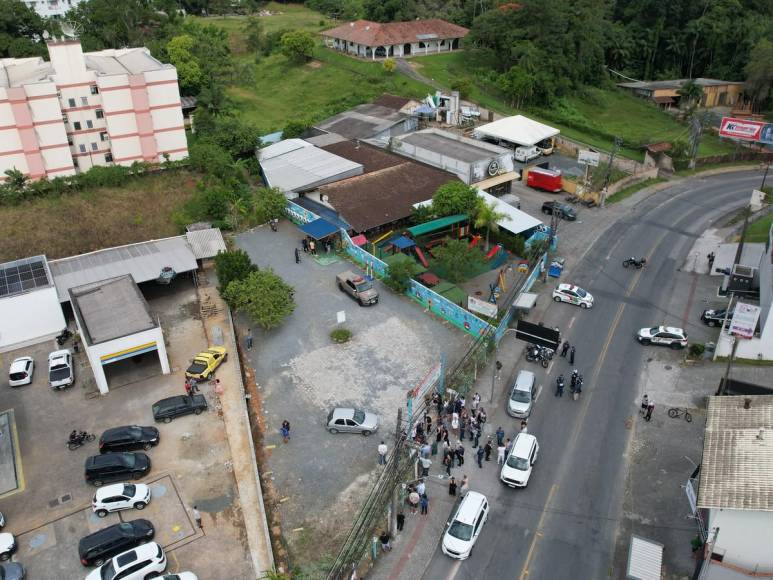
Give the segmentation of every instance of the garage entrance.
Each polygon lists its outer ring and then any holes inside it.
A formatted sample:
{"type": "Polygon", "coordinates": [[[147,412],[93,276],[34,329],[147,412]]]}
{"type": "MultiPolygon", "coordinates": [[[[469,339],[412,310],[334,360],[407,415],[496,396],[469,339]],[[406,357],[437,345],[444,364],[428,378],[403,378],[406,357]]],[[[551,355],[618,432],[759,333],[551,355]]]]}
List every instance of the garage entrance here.
{"type": "Polygon", "coordinates": [[[124,358],[120,360],[102,365],[106,381],[110,388],[115,388],[132,384],[164,373],[163,371],[156,347],[151,351],[124,358]]]}

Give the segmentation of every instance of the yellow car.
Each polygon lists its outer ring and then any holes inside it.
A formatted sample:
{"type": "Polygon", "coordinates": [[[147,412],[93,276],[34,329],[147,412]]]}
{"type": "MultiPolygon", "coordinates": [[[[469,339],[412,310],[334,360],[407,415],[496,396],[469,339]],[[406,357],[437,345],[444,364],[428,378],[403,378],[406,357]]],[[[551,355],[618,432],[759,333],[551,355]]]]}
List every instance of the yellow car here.
{"type": "Polygon", "coordinates": [[[186,378],[190,378],[198,380],[206,380],[213,374],[216,369],[227,357],[227,350],[223,347],[213,346],[206,350],[197,354],[193,359],[190,366],[186,371],[186,378]]]}

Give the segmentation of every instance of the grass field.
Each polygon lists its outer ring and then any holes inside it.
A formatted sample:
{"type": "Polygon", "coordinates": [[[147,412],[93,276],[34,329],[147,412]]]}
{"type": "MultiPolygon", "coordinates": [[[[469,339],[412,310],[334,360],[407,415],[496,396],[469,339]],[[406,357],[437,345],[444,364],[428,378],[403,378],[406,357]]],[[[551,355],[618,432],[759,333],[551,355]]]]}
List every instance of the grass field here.
{"type": "Polygon", "coordinates": [[[773,214],[768,214],[768,215],[755,222],[751,223],[748,227],[746,232],[745,241],[753,243],[767,243],[770,229],[773,224],[773,214]]]}
{"type": "Polygon", "coordinates": [[[53,259],[130,243],[166,237],[181,233],[172,220],[172,214],[182,206],[194,192],[197,178],[194,174],[180,171],[171,171],[132,179],[120,188],[107,188],[54,198],[45,198],[15,206],[0,208],[0,262],[41,254],[53,259]]]}

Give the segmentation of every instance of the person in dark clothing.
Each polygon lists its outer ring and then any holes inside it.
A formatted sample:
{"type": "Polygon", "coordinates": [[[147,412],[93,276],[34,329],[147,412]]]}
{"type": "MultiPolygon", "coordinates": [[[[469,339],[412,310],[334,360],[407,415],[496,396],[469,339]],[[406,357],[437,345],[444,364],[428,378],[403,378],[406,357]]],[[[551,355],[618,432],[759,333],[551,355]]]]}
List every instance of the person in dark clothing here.
{"type": "Polygon", "coordinates": [[[571,365],[574,365],[575,357],[575,348],[576,347],[572,346],[569,353],[569,361],[571,365]]]}
{"type": "Polygon", "coordinates": [[[300,253],[297,247],[294,250],[295,262],[296,264],[300,263],[300,253]]]}
{"type": "Polygon", "coordinates": [[[569,350],[570,346],[569,342],[568,341],[564,341],[562,345],[561,350],[560,356],[562,357],[566,357],[567,351],[569,350]]]}
{"type": "Polygon", "coordinates": [[[497,443],[498,446],[502,446],[504,439],[505,433],[501,426],[499,426],[496,431],[497,443]]]}
{"type": "Polygon", "coordinates": [[[490,456],[493,448],[492,443],[490,437],[489,439],[484,447],[485,457],[485,461],[490,461],[490,456]]]}
{"type": "Polygon", "coordinates": [[[479,468],[482,468],[482,461],[484,456],[484,452],[483,447],[478,447],[477,455],[476,455],[479,468]]]}
{"type": "Polygon", "coordinates": [[[382,551],[390,551],[392,548],[390,544],[390,536],[387,531],[383,531],[379,538],[381,543],[382,551]]]}
{"type": "Polygon", "coordinates": [[[709,273],[711,273],[715,259],[715,255],[713,251],[707,255],[709,271],[709,273]]]}
{"type": "Polygon", "coordinates": [[[302,248],[304,253],[308,253],[308,238],[306,237],[305,236],[302,240],[302,248]]]}
{"type": "Polygon", "coordinates": [[[473,431],[474,435],[473,448],[477,448],[479,445],[479,439],[481,432],[481,427],[479,426],[475,426],[473,431]]]}
{"type": "Polygon", "coordinates": [[[450,454],[446,454],[444,457],[443,462],[446,468],[446,472],[448,476],[452,475],[450,470],[452,466],[453,462],[453,460],[450,454]]]}
{"type": "Polygon", "coordinates": [[[397,514],[396,518],[397,524],[397,530],[402,532],[404,524],[405,520],[405,516],[403,512],[401,511],[397,514]]]}
{"type": "Polygon", "coordinates": [[[464,463],[464,455],[465,449],[461,442],[460,441],[456,449],[456,455],[458,462],[458,466],[462,466],[464,463]]]}
{"type": "Polygon", "coordinates": [[[457,486],[457,484],[454,477],[451,477],[449,484],[449,489],[448,493],[452,496],[456,496],[457,486]]]}
{"type": "Polygon", "coordinates": [[[421,515],[427,515],[428,513],[428,508],[429,502],[428,497],[426,493],[421,496],[420,501],[421,510],[420,511],[421,515]]]}

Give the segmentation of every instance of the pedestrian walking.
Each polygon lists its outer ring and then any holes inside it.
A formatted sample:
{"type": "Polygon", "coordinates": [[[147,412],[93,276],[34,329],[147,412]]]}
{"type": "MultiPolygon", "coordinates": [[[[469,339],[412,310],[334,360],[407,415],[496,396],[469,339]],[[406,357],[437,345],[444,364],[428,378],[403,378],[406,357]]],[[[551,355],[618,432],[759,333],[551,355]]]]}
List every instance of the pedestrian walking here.
{"type": "Polygon", "coordinates": [[[459,424],[459,416],[458,412],[454,412],[452,415],[451,426],[453,432],[454,432],[455,436],[458,436],[459,424]]]}
{"type": "Polygon", "coordinates": [[[478,448],[479,446],[479,440],[481,433],[481,428],[479,425],[475,427],[474,432],[474,441],[473,448],[478,448]]]}
{"type": "MultiPolygon", "coordinates": [[[[425,458],[429,458],[433,451],[432,447],[429,443],[425,443],[421,448],[421,456],[425,458]]],[[[435,448],[435,454],[436,452],[436,446],[435,448]]]]}
{"type": "Polygon", "coordinates": [[[378,457],[379,465],[386,465],[386,457],[388,448],[384,441],[382,440],[377,449],[378,453],[378,457]]]}
{"type": "Polygon", "coordinates": [[[198,529],[203,529],[202,519],[201,514],[198,510],[196,505],[194,505],[192,509],[192,514],[196,525],[198,529]]]}
{"type": "Polygon", "coordinates": [[[308,253],[309,248],[308,245],[308,237],[304,237],[302,240],[302,248],[304,253],[308,253]]]}
{"type": "Polygon", "coordinates": [[[560,356],[565,358],[570,347],[570,346],[569,342],[565,340],[562,345],[561,350],[560,356]]]}
{"type": "Polygon", "coordinates": [[[476,392],[473,398],[472,405],[473,412],[474,410],[475,412],[480,404],[481,399],[480,394],[476,392]]]}
{"type": "Polygon", "coordinates": [[[436,392],[435,397],[435,406],[436,404],[438,418],[440,418],[442,414],[443,406],[443,402],[442,397],[438,394],[436,392]]]}
{"type": "Polygon", "coordinates": [[[191,385],[189,381],[187,380],[185,380],[184,385],[184,390],[185,388],[186,395],[190,396],[191,394],[191,385]]]}
{"type": "Polygon", "coordinates": [[[649,399],[647,394],[643,394],[645,395],[642,397],[641,404],[640,413],[643,417],[646,413],[649,405],[649,399]]]}
{"type": "Polygon", "coordinates": [[[421,511],[421,515],[427,515],[428,513],[428,508],[429,502],[428,497],[426,493],[421,495],[420,500],[421,511]]]}
{"type": "Polygon", "coordinates": [[[285,420],[282,423],[281,429],[280,429],[283,439],[284,443],[288,443],[290,439],[290,425],[289,421],[285,420]]]}
{"type": "Polygon", "coordinates": [[[490,461],[490,456],[493,449],[491,438],[489,436],[489,438],[484,447],[485,457],[485,461],[490,461]]]}
{"type": "Polygon", "coordinates": [[[478,421],[482,429],[483,425],[486,423],[487,419],[487,415],[485,410],[481,407],[479,412],[478,415],[478,421]]]}
{"type": "Polygon", "coordinates": [[[707,256],[709,273],[711,273],[712,272],[713,264],[715,260],[715,254],[712,250],[707,256]]]}
{"type": "Polygon", "coordinates": [[[390,544],[390,536],[388,532],[384,530],[379,537],[381,544],[382,551],[386,552],[391,550],[392,548],[390,544]]]}
{"type": "Polygon", "coordinates": [[[456,481],[454,477],[451,477],[449,483],[449,487],[448,494],[452,496],[456,496],[457,486],[457,485],[456,481]]]}
{"type": "Polygon", "coordinates": [[[316,255],[316,243],[313,239],[309,241],[309,250],[312,255],[316,255]]]}
{"type": "Polygon", "coordinates": [[[294,249],[295,263],[298,264],[301,262],[299,249],[297,248],[294,249]]]}
{"type": "Polygon", "coordinates": [[[408,501],[409,499],[409,504],[411,508],[411,515],[415,515],[417,507],[418,507],[420,499],[419,494],[414,490],[409,494],[408,501]]]}
{"type": "Polygon", "coordinates": [[[572,346],[569,353],[569,361],[570,365],[574,365],[575,359],[575,348],[576,347],[572,346]]]}
{"type": "Polygon", "coordinates": [[[651,398],[648,402],[648,404],[647,409],[644,418],[647,422],[651,421],[652,414],[654,410],[654,403],[651,398]]]}
{"type": "Polygon", "coordinates": [[[504,437],[505,433],[501,426],[498,426],[496,432],[497,443],[498,447],[503,445],[504,437]]]}
{"type": "Polygon", "coordinates": [[[465,449],[461,442],[459,442],[456,448],[456,455],[458,462],[458,466],[463,466],[464,462],[464,455],[465,449]]]}
{"type": "Polygon", "coordinates": [[[453,465],[454,462],[450,454],[446,454],[443,459],[443,464],[444,464],[446,468],[446,472],[447,476],[448,476],[452,475],[450,470],[453,465]]]}
{"type": "Polygon", "coordinates": [[[248,328],[248,329],[246,337],[246,349],[251,350],[253,343],[253,338],[251,328],[248,328]]]}
{"type": "Polygon", "coordinates": [[[429,470],[432,464],[432,461],[428,458],[421,458],[420,461],[422,468],[422,476],[426,478],[429,474],[429,470]]]}
{"type": "Polygon", "coordinates": [[[506,448],[505,448],[504,444],[500,444],[497,449],[497,461],[498,465],[503,465],[505,460],[505,452],[506,448]]]}
{"type": "Polygon", "coordinates": [[[520,428],[521,432],[527,433],[527,428],[528,422],[526,418],[525,418],[521,420],[520,428]]]}
{"type": "Polygon", "coordinates": [[[467,426],[469,422],[469,420],[467,416],[463,414],[461,418],[460,419],[460,424],[459,428],[460,434],[460,440],[464,441],[465,437],[465,434],[467,426]]]}
{"type": "Polygon", "coordinates": [[[460,489],[461,495],[464,496],[469,490],[469,482],[468,475],[464,474],[461,482],[460,489]]]}
{"type": "Polygon", "coordinates": [[[405,518],[404,512],[401,509],[396,516],[397,524],[397,529],[398,531],[402,531],[403,529],[405,518]]]}
{"type": "Polygon", "coordinates": [[[479,468],[482,468],[482,461],[484,456],[484,452],[483,447],[478,447],[477,454],[477,461],[479,468]]]}
{"type": "Polygon", "coordinates": [[[423,478],[421,479],[420,479],[418,485],[417,483],[416,490],[417,492],[420,496],[425,494],[426,492],[426,486],[423,478]]]}

